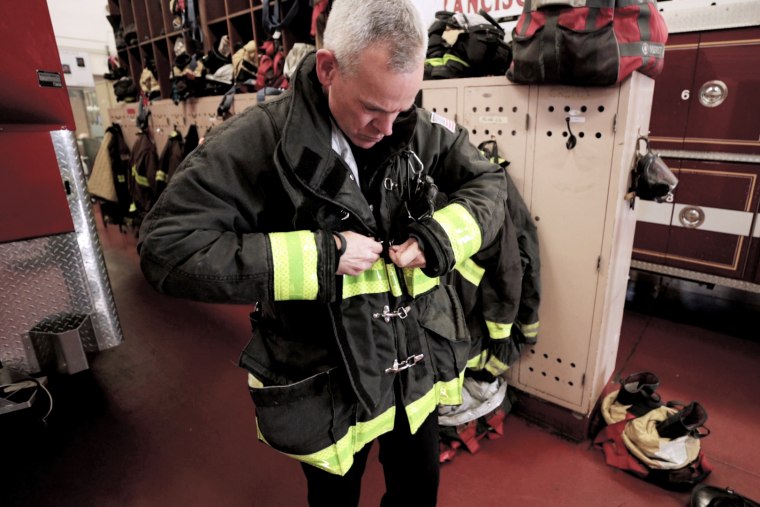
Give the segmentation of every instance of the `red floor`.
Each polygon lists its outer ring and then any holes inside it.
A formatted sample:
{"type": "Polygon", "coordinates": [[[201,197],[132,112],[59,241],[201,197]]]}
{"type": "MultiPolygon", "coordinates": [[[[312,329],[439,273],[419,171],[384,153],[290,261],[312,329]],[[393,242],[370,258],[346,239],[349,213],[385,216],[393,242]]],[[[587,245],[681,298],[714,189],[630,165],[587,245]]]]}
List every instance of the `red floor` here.
{"type": "MultiPolygon", "coordinates": [[[[56,405],[45,429],[23,412],[0,417],[0,431],[4,444],[0,449],[0,506],[141,506],[288,507],[305,505],[305,483],[298,464],[256,441],[253,408],[246,389],[244,372],[236,366],[239,353],[248,338],[247,308],[201,304],[164,297],[147,286],[139,271],[134,239],[111,226],[101,237],[125,339],[122,345],[92,357],[90,371],[69,377],[50,379],[56,405]]],[[[712,435],[701,442],[715,470],[706,482],[731,487],[755,499],[760,498],[760,334],[756,330],[758,310],[754,305],[665,288],[654,301],[641,281],[639,289],[628,296],[616,373],[649,370],[659,374],[664,399],[698,400],[707,408],[712,435]]],[[[442,468],[440,506],[615,506],[638,507],[688,505],[688,493],[669,492],[606,466],[600,451],[587,442],[573,443],[513,414],[507,418],[504,438],[485,442],[477,455],[462,454],[442,468]]],[[[377,506],[383,491],[382,473],[373,450],[363,486],[362,506],[377,506]]]]}

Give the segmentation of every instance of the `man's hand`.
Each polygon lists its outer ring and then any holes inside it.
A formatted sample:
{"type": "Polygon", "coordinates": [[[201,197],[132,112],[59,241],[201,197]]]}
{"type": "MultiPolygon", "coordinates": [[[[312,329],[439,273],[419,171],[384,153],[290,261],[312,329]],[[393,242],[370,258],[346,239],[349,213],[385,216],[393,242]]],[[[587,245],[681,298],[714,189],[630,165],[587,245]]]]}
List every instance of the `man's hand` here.
{"type": "Polygon", "coordinates": [[[397,266],[401,268],[421,268],[426,266],[426,261],[424,253],[420,248],[418,241],[414,238],[410,238],[401,245],[394,245],[389,248],[389,256],[392,262],[397,266]]]}
{"type": "MultiPolygon", "coordinates": [[[[346,247],[345,251],[339,260],[339,264],[336,274],[358,275],[371,267],[378,259],[382,251],[382,244],[374,239],[351,231],[341,232],[346,242],[346,247]]],[[[336,246],[340,246],[340,239],[335,235],[336,246]]]]}

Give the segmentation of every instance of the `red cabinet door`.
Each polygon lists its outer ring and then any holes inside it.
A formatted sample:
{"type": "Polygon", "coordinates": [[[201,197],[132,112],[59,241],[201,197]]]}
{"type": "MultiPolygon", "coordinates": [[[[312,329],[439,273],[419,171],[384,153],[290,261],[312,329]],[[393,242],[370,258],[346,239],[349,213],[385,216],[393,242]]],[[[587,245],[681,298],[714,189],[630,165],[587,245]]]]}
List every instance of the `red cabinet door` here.
{"type": "Polygon", "coordinates": [[[666,48],[665,64],[662,74],[656,78],[650,125],[651,133],[650,138],[653,148],[660,149],[681,150],[683,146],[687,124],[697,58],[699,37],[699,33],[670,34],[666,48]]]}
{"type": "Polygon", "coordinates": [[[685,136],[684,149],[691,150],[760,154],[760,27],[724,30],[701,33],[694,83],[691,94],[687,131],[685,136]],[[723,95],[724,100],[711,108],[710,99],[717,99],[723,95]]]}
{"type": "MultiPolygon", "coordinates": [[[[705,273],[733,278],[743,278],[751,275],[747,270],[747,262],[754,223],[760,197],[760,165],[736,163],[684,160],[676,173],[680,181],[675,193],[675,198],[665,260],[666,265],[705,273]]],[[[754,277],[754,265],[749,270],[754,277]]]]}
{"type": "Polygon", "coordinates": [[[4,184],[0,188],[0,243],[75,231],[64,185],[49,131],[32,131],[27,129],[19,131],[0,131],[0,167],[5,178],[4,184]]]}

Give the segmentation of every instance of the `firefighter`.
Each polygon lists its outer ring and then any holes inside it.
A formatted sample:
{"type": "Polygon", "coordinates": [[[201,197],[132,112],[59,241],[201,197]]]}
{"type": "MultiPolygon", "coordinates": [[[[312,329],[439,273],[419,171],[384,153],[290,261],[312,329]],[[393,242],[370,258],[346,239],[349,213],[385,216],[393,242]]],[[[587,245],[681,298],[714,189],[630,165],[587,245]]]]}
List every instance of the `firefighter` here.
{"type": "Polygon", "coordinates": [[[361,478],[372,441],[378,439],[387,488],[382,505],[435,505],[439,480],[437,406],[460,404],[463,376],[471,344],[456,290],[439,279],[496,239],[505,215],[506,181],[502,167],[487,161],[469,142],[467,132],[449,120],[413,106],[422,82],[427,32],[410,0],[365,0],[359,14],[353,1],[335,0],[327,23],[323,48],[303,58],[286,93],[226,120],[185,160],[143,222],[138,243],[142,269],[149,282],[161,292],[211,302],[255,304],[253,337],[240,358],[256,410],[257,435],[266,444],[303,462],[310,505],[358,505],[361,478]],[[437,188],[449,198],[445,207],[434,207],[437,188]]]}

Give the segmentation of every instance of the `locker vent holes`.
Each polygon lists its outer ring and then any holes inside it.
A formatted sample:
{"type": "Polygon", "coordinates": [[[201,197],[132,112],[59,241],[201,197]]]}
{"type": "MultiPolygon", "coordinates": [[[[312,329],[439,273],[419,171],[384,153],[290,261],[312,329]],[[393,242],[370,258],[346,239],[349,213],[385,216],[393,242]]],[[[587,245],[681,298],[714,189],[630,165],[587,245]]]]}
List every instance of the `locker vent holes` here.
{"type": "Polygon", "coordinates": [[[566,369],[568,364],[571,370],[576,369],[576,363],[574,362],[565,363],[561,357],[552,358],[548,353],[544,353],[538,354],[534,348],[529,350],[532,356],[542,356],[544,361],[541,366],[529,366],[528,369],[530,373],[540,373],[542,377],[553,377],[555,382],[560,383],[566,382],[568,386],[575,386],[575,381],[561,378],[562,373],[557,371],[550,371],[553,366],[562,369],[562,364],[566,369]]]}
{"type": "MultiPolygon", "coordinates": [[[[582,113],[586,113],[590,110],[587,105],[581,105],[577,111],[572,114],[582,113]]],[[[562,108],[565,113],[571,113],[573,110],[570,105],[566,105],[562,108]]],[[[599,113],[603,113],[605,110],[605,106],[603,105],[596,106],[599,113]]],[[[594,136],[596,139],[600,139],[604,136],[601,132],[595,132],[594,136]]],[[[555,106],[551,105],[548,107],[548,111],[551,113],[555,111],[555,106]]],[[[585,137],[585,131],[580,131],[577,135],[581,138],[585,137]]],[[[546,135],[550,138],[553,134],[553,131],[547,131],[546,135]]],[[[561,133],[563,137],[567,137],[569,135],[565,130],[561,133]]],[[[516,108],[513,108],[513,111],[516,111],[516,108]]]]}
{"type": "MultiPolygon", "coordinates": [[[[442,110],[443,113],[447,113],[448,112],[448,108],[446,107],[445,106],[442,110]]],[[[438,108],[434,107],[432,108],[432,112],[437,112],[438,110],[438,108]]]]}

